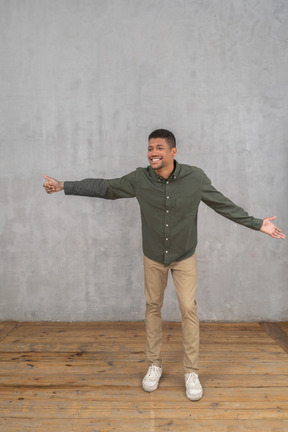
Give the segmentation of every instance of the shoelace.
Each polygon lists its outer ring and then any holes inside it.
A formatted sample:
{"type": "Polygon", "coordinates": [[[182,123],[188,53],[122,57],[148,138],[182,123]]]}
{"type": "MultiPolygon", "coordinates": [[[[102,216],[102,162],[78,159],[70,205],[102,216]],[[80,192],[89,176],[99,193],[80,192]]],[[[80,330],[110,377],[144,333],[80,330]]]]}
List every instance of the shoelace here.
{"type": "Polygon", "coordinates": [[[190,373],[186,383],[188,385],[192,380],[192,383],[195,384],[193,385],[198,384],[198,375],[194,373],[190,373]]]}
{"type": "Polygon", "coordinates": [[[153,380],[159,375],[157,370],[157,366],[153,365],[151,366],[150,366],[147,373],[146,378],[148,380],[152,379],[153,380]]]}

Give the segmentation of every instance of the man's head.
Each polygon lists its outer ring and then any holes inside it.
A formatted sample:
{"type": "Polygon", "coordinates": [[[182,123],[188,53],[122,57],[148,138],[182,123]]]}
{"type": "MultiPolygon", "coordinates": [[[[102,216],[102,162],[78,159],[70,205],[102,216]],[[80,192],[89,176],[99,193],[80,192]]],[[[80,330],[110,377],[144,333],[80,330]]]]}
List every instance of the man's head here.
{"type": "Polygon", "coordinates": [[[160,138],[165,139],[170,148],[171,149],[175,147],[176,147],[176,139],[173,133],[168,130],[164,129],[157,129],[150,134],[148,140],[149,141],[152,139],[160,138]]]}
{"type": "Polygon", "coordinates": [[[177,152],[175,136],[170,131],[163,129],[158,129],[153,132],[149,135],[148,150],[147,156],[151,166],[156,172],[160,176],[165,178],[169,178],[172,174],[174,170],[174,158],[177,152]]]}

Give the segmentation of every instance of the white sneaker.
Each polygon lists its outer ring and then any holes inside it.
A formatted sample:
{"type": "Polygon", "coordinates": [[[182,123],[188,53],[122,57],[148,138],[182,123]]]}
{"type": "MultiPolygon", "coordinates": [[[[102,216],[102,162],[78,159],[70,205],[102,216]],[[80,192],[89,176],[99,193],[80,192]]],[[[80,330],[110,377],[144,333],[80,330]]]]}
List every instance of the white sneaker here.
{"type": "Polygon", "coordinates": [[[186,395],[189,400],[196,401],[201,399],[203,394],[203,389],[201,385],[197,374],[195,373],[186,373],[185,376],[186,391],[186,395]]]}
{"type": "Polygon", "coordinates": [[[143,377],[142,385],[143,389],[147,392],[151,392],[155,391],[158,387],[159,381],[162,374],[162,368],[155,365],[153,365],[149,367],[147,372],[144,378],[143,377]]]}

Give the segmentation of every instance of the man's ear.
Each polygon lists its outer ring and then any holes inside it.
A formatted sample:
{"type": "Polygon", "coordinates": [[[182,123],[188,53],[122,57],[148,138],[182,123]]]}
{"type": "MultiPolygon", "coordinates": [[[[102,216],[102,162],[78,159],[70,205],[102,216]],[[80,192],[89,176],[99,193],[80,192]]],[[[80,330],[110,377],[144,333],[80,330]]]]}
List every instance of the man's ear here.
{"type": "Polygon", "coordinates": [[[177,153],[177,148],[175,147],[172,148],[172,153],[173,157],[175,157],[177,153]]]}

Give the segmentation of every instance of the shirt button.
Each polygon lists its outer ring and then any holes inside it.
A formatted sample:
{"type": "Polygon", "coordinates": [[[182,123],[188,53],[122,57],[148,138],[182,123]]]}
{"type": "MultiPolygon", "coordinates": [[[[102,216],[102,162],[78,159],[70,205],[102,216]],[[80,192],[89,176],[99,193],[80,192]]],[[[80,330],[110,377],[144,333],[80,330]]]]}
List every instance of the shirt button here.
{"type": "Polygon", "coordinates": [[[166,238],[166,241],[168,241],[168,238],[166,238]]]}
{"type": "Polygon", "coordinates": [[[167,227],[170,225],[166,224],[166,228],[167,227]]]}
{"type": "Polygon", "coordinates": [[[169,213],[169,210],[166,210],[166,213],[169,213]]]}
{"type": "Polygon", "coordinates": [[[168,199],[171,197],[167,196],[167,200],[168,199]]]}
{"type": "Polygon", "coordinates": [[[166,184],[169,184],[169,181],[167,181],[166,184]]]}
{"type": "Polygon", "coordinates": [[[167,249],[166,251],[166,255],[168,253],[167,249]]]}

